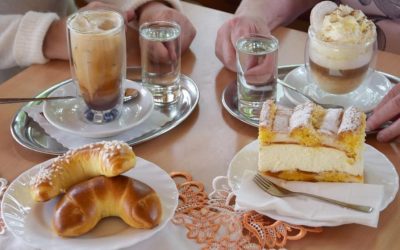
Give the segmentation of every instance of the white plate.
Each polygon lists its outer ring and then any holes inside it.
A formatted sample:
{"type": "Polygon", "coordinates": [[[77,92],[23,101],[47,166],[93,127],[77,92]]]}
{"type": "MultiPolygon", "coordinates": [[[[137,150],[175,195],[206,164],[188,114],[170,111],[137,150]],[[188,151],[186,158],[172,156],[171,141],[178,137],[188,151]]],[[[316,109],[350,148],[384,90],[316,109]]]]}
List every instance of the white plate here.
{"type": "MultiPolygon", "coordinates": [[[[329,94],[323,91],[316,85],[312,83],[307,74],[306,67],[303,65],[289,72],[284,79],[286,83],[307,94],[314,98],[318,102],[326,104],[339,104],[345,107],[355,106],[364,112],[371,112],[394,85],[382,74],[376,71],[372,72],[370,77],[358,88],[349,94],[339,95],[329,94]]],[[[305,102],[307,99],[301,95],[287,88],[283,88],[285,95],[293,104],[297,105],[305,102]]]]}
{"type": "MultiPolygon", "coordinates": [[[[91,123],[83,118],[83,111],[80,107],[84,107],[83,102],[78,99],[76,99],[49,101],[44,103],[43,111],[46,118],[51,124],[61,130],[84,137],[95,138],[109,137],[130,129],[139,124],[149,117],[153,109],[154,104],[152,94],[140,84],[129,80],[124,81],[124,88],[134,88],[140,91],[140,97],[135,100],[124,104],[120,118],[102,125],[91,123]]],[[[76,95],[77,91],[73,82],[64,85],[48,96],[55,96],[76,95]]]]}
{"type": "Polygon", "coordinates": [[[22,240],[30,246],[42,249],[108,249],[116,249],[130,246],[146,239],[152,236],[162,229],[172,217],[178,204],[178,191],[175,183],[166,172],[155,164],[138,157],[136,166],[131,170],[123,174],[136,179],[151,186],[158,194],[161,200],[162,206],[162,219],[160,225],[155,228],[150,230],[136,229],[131,228],[118,218],[107,218],[103,220],[90,232],[82,236],[74,238],[63,238],[59,237],[52,231],[51,222],[54,207],[57,201],[56,198],[44,203],[38,203],[32,200],[29,190],[29,182],[32,176],[37,173],[41,165],[49,164],[53,159],[47,161],[35,166],[22,174],[12,182],[5,193],[1,206],[2,214],[6,226],[14,236],[22,240]]]}
{"type": "MultiPolygon", "coordinates": [[[[381,205],[381,211],[387,207],[394,199],[399,187],[399,178],[394,166],[387,157],[373,147],[365,143],[364,160],[364,182],[370,184],[384,185],[384,196],[381,205]]],[[[239,191],[241,180],[243,175],[246,170],[250,170],[257,171],[258,167],[258,153],[259,145],[258,140],[256,140],[247,145],[237,153],[230,163],[228,171],[228,178],[230,187],[235,194],[239,191]]]]}

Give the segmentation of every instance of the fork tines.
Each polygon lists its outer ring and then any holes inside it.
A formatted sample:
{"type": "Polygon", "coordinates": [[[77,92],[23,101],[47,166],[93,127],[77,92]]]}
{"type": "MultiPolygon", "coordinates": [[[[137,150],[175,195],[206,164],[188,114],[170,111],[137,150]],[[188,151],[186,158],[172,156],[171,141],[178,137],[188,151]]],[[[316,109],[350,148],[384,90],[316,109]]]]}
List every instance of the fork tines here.
{"type": "Polygon", "coordinates": [[[259,173],[257,173],[257,176],[266,183],[270,185],[271,185],[275,186],[276,184],[274,183],[266,177],[259,173]]]}
{"type": "Polygon", "coordinates": [[[270,180],[259,173],[258,173],[254,176],[253,180],[262,190],[270,194],[271,195],[281,197],[289,195],[291,191],[284,189],[284,188],[277,185],[270,180]]]}
{"type": "Polygon", "coordinates": [[[254,176],[254,178],[255,182],[256,180],[258,181],[267,187],[270,187],[271,185],[270,181],[258,173],[254,176]]]}
{"type": "Polygon", "coordinates": [[[271,187],[271,185],[269,181],[258,173],[254,176],[253,180],[260,188],[266,192],[270,193],[269,191],[271,187]]]}

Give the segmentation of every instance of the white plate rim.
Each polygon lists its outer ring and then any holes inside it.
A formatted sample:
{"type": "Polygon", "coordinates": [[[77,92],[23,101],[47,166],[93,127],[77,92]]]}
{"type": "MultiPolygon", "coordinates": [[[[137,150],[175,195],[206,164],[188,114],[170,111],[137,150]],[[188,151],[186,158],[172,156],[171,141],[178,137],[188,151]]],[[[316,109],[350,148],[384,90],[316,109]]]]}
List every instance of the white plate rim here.
{"type": "MultiPolygon", "coordinates": [[[[307,99],[299,94],[291,90],[284,87],[282,87],[284,94],[285,97],[294,105],[298,105],[302,103],[299,99],[306,101],[307,99]]],[[[292,70],[286,74],[283,80],[287,83],[287,84],[292,85],[291,81],[288,81],[288,78],[292,75],[298,71],[302,70],[306,70],[304,64],[302,64],[292,70]]],[[[390,79],[383,73],[375,69],[372,73],[384,78],[392,85],[392,88],[394,86],[390,79]]],[[[369,109],[365,109],[361,108],[365,112],[367,113],[373,110],[373,107],[369,109]]],[[[381,100],[384,99],[382,95],[381,100]]],[[[386,93],[389,91],[388,89],[386,93]]]]}
{"type": "MultiPolygon", "coordinates": [[[[158,190],[158,194],[161,200],[169,199],[171,203],[166,206],[162,203],[163,208],[162,221],[158,226],[152,229],[148,230],[146,235],[139,239],[132,237],[127,238],[122,241],[113,241],[111,236],[109,240],[111,245],[103,246],[95,245],[96,239],[89,240],[85,240],[85,245],[93,241],[93,246],[87,247],[78,246],[73,242],[73,249],[91,249],[95,246],[95,249],[116,249],[128,247],[150,238],[163,229],[172,218],[178,205],[179,199],[179,192],[173,179],[161,168],[155,164],[140,157],[136,157],[136,167],[122,174],[134,178],[138,171],[154,171],[165,181],[164,188],[168,187],[164,193],[158,190]]],[[[59,240],[59,244],[63,244],[63,246],[55,245],[47,245],[42,243],[29,241],[25,238],[20,236],[14,229],[6,215],[7,208],[6,207],[7,201],[10,197],[16,200],[15,197],[10,194],[16,185],[27,185],[20,180],[24,178],[29,180],[39,169],[42,165],[51,163],[56,158],[52,158],[44,162],[40,163],[25,171],[11,182],[3,196],[1,203],[1,216],[7,228],[13,236],[23,241],[27,245],[37,248],[52,249],[70,249],[71,246],[68,246],[68,240],[80,239],[79,237],[62,239],[54,234],[55,239],[59,240]]],[[[147,181],[146,181],[141,178],[136,178],[156,189],[151,182],[155,176],[150,176],[147,181]]],[[[131,228],[127,225],[125,226],[130,230],[135,231],[136,229],[131,228]]],[[[35,203],[32,199],[30,202],[35,203]]]]}
{"type": "MultiPolygon", "coordinates": [[[[399,188],[399,177],[397,172],[394,166],[390,160],[382,153],[371,145],[365,144],[365,152],[373,153],[378,157],[372,159],[365,157],[364,160],[364,165],[370,166],[368,162],[374,160],[380,160],[384,161],[383,166],[386,166],[388,171],[392,171],[390,172],[394,175],[387,175],[393,177],[392,182],[394,184],[392,189],[387,183],[374,183],[376,184],[380,184],[384,186],[384,197],[379,211],[383,211],[395,198],[399,188]],[[388,189],[392,191],[387,194],[388,189]]],[[[257,165],[251,166],[246,165],[246,168],[242,167],[239,169],[235,169],[235,161],[245,153],[250,152],[255,153],[258,157],[258,151],[256,152],[253,148],[258,148],[258,140],[254,140],[245,146],[237,152],[230,162],[227,173],[228,179],[228,183],[233,193],[237,195],[240,184],[238,179],[242,176],[237,177],[235,173],[239,172],[242,174],[248,169],[257,171],[257,165]]],[[[376,167],[376,162],[370,165],[376,167]]],[[[364,170],[365,171],[370,168],[365,167],[364,170]]],[[[365,177],[368,177],[365,172],[365,177]]]]}
{"type": "MultiPolygon", "coordinates": [[[[109,137],[123,132],[133,128],[141,123],[147,119],[151,114],[154,108],[154,102],[153,97],[150,91],[139,83],[133,81],[128,79],[124,79],[124,85],[130,86],[139,90],[141,98],[146,98],[146,101],[141,100],[141,102],[148,102],[150,105],[146,107],[143,111],[145,111],[141,118],[132,122],[128,125],[117,129],[103,130],[95,130],[87,129],[83,131],[75,130],[69,127],[68,124],[63,123],[59,123],[58,121],[53,119],[51,105],[44,101],[43,108],[43,113],[48,122],[55,127],[63,131],[77,135],[90,138],[98,138],[109,137]]],[[[113,121],[103,125],[98,125],[94,124],[89,127],[106,128],[118,121],[113,121]]],[[[62,89],[75,84],[74,81],[71,81],[56,90],[62,89]]],[[[61,103],[66,100],[57,100],[51,102],[55,103],[61,103]]],[[[48,96],[51,97],[57,91],[54,91],[48,96]]],[[[131,103],[126,104],[124,105],[129,105],[135,103],[135,100],[131,103]]]]}

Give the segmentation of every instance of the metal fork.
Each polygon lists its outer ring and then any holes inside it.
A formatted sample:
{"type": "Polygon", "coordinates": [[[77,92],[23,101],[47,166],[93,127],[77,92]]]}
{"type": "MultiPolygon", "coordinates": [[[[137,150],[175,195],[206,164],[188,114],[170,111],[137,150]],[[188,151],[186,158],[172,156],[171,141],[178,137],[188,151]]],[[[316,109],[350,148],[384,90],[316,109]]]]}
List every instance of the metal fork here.
{"type": "Polygon", "coordinates": [[[259,174],[259,173],[254,176],[253,181],[264,191],[273,196],[281,197],[297,195],[301,195],[310,197],[318,199],[337,205],[355,210],[367,213],[371,213],[373,210],[373,208],[368,206],[359,205],[347,203],[324,197],[318,196],[313,194],[298,192],[291,191],[282,187],[277,185],[265,177],[259,174]]]}

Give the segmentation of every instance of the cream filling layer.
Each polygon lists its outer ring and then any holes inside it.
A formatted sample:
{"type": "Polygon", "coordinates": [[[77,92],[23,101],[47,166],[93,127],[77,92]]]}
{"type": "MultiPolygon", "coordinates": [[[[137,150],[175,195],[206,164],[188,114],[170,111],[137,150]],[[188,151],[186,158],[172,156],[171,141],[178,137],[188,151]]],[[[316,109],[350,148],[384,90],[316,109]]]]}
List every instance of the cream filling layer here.
{"type": "MultiPolygon", "coordinates": [[[[338,149],[343,151],[344,150],[343,148],[337,140],[337,136],[332,135],[328,135],[325,133],[321,133],[321,145],[338,149]]],[[[287,144],[291,143],[295,144],[299,144],[298,140],[290,136],[288,133],[284,133],[276,132],[276,133],[273,139],[273,143],[278,143],[287,144]]]]}
{"type": "Polygon", "coordinates": [[[347,173],[353,175],[363,175],[363,156],[361,154],[358,160],[353,164],[349,163],[349,159],[344,152],[333,148],[323,147],[309,147],[293,144],[272,144],[270,145],[261,145],[259,151],[258,170],[262,172],[265,171],[277,172],[282,171],[295,171],[297,170],[318,173],[328,171],[334,171],[347,173]]]}

